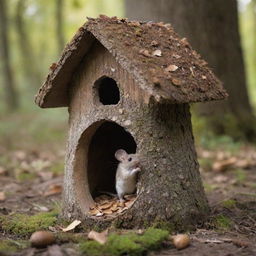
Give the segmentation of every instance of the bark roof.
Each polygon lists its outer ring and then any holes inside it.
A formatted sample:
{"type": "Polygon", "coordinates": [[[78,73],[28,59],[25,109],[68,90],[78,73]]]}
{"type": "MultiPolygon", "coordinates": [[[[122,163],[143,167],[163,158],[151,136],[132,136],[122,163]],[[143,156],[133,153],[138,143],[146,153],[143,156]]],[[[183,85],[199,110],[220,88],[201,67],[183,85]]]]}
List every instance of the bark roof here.
{"type": "Polygon", "coordinates": [[[173,29],[170,24],[146,22],[129,21],[125,19],[111,18],[101,15],[98,19],[88,18],[88,22],[81,27],[71,41],[65,48],[59,61],[53,64],[45,82],[36,96],[36,103],[41,107],[60,107],[69,105],[68,88],[73,74],[88,51],[95,40],[97,40],[111,53],[119,64],[128,72],[133,76],[138,85],[144,90],[154,97],[156,101],[166,100],[171,103],[181,103],[198,102],[223,99],[227,97],[227,93],[223,88],[221,83],[208,67],[206,62],[192,49],[186,38],[180,39],[173,29]]]}

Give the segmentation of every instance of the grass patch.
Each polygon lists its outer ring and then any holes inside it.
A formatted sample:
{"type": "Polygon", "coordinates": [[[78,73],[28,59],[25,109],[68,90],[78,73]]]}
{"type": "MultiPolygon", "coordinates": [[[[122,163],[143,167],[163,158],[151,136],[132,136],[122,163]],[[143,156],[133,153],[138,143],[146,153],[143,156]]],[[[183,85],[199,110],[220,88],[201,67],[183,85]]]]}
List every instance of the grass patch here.
{"type": "Polygon", "coordinates": [[[221,203],[223,207],[227,208],[229,208],[227,209],[232,208],[236,206],[236,201],[232,199],[228,199],[230,200],[226,200],[221,203]]]}
{"type": "Polygon", "coordinates": [[[246,179],[246,174],[244,170],[240,169],[235,169],[237,170],[234,170],[235,177],[238,184],[239,184],[243,183],[246,179]]]}
{"type": "Polygon", "coordinates": [[[56,223],[57,219],[57,215],[56,211],[52,211],[54,212],[44,213],[39,213],[35,215],[31,216],[24,214],[19,214],[19,213],[11,215],[6,216],[4,215],[0,216],[0,224],[1,228],[4,232],[11,233],[16,235],[27,236],[31,235],[34,232],[40,230],[44,230],[48,229],[48,227],[53,225],[56,223]]]}
{"type": "Polygon", "coordinates": [[[203,185],[206,192],[210,192],[214,191],[217,187],[217,185],[205,183],[203,185]]]}
{"type": "Polygon", "coordinates": [[[28,241],[25,241],[21,240],[17,241],[10,239],[5,239],[0,241],[0,254],[8,252],[9,253],[13,253],[17,252],[17,251],[25,248],[28,247],[28,241]]]}
{"type": "Polygon", "coordinates": [[[232,220],[226,216],[222,215],[219,215],[215,217],[215,222],[214,220],[216,228],[217,228],[221,230],[226,230],[231,228],[232,224],[232,220]]]}
{"type": "Polygon", "coordinates": [[[168,237],[169,233],[168,231],[154,228],[149,228],[141,235],[135,234],[134,232],[130,232],[126,234],[122,235],[116,234],[111,234],[108,238],[106,245],[101,245],[95,241],[87,241],[80,244],[80,251],[86,255],[94,256],[98,256],[102,255],[111,256],[128,255],[135,256],[144,255],[147,251],[152,250],[156,250],[160,248],[163,241],[168,237]]]}

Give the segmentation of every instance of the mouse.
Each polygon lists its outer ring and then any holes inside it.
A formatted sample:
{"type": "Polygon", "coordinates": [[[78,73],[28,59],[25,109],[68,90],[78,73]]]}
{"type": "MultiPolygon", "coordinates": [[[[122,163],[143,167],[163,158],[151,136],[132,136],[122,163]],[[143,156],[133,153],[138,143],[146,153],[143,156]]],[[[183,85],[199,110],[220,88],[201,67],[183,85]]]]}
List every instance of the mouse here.
{"type": "Polygon", "coordinates": [[[137,179],[137,173],[141,171],[139,158],[138,154],[129,154],[123,149],[118,149],[115,153],[115,157],[119,162],[116,173],[116,189],[119,200],[122,202],[124,201],[124,195],[130,194],[134,193],[136,189],[137,179]]]}

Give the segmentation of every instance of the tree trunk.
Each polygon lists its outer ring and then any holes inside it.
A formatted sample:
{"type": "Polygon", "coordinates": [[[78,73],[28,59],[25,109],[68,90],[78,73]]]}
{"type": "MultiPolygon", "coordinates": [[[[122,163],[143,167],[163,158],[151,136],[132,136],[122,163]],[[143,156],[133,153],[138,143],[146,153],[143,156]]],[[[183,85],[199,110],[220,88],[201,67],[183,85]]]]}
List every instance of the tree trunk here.
{"type": "Polygon", "coordinates": [[[233,121],[231,125],[235,125],[240,134],[229,134],[235,137],[241,135],[241,128],[243,137],[251,140],[256,138],[255,128],[253,128],[252,122],[255,122],[252,112],[248,97],[243,59],[238,28],[238,21],[237,4],[236,0],[228,0],[224,1],[218,0],[207,1],[203,0],[161,0],[157,1],[151,0],[143,0],[139,1],[133,0],[126,0],[126,13],[129,18],[136,19],[170,22],[179,34],[188,38],[192,45],[209,63],[213,70],[222,81],[229,94],[229,100],[220,102],[213,102],[198,106],[197,110],[199,114],[204,115],[211,116],[210,120],[211,128],[218,133],[230,133],[230,117],[233,121]]]}
{"type": "Polygon", "coordinates": [[[37,61],[34,54],[34,49],[30,41],[28,33],[27,33],[25,24],[23,16],[24,14],[25,4],[26,0],[19,0],[17,4],[16,15],[16,29],[18,38],[18,42],[20,49],[24,71],[26,77],[34,88],[41,84],[41,78],[39,70],[37,65],[37,61]]]}
{"type": "Polygon", "coordinates": [[[15,93],[14,78],[13,73],[11,69],[10,57],[9,46],[8,32],[9,30],[7,16],[7,6],[5,0],[0,0],[0,53],[3,64],[3,70],[4,86],[4,90],[6,94],[6,104],[9,109],[12,110],[16,109],[18,106],[17,94],[15,93]]]}
{"type": "Polygon", "coordinates": [[[56,0],[56,31],[58,47],[58,52],[61,53],[64,47],[65,41],[64,37],[63,24],[63,16],[64,0],[56,0]]]}

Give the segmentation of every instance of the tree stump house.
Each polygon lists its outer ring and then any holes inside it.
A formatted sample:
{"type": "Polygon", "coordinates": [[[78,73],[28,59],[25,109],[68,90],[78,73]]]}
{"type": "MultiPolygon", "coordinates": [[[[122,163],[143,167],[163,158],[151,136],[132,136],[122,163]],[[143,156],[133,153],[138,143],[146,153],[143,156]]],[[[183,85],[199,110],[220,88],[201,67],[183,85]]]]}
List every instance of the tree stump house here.
{"type": "Polygon", "coordinates": [[[97,19],[90,18],[79,30],[64,50],[59,61],[51,66],[51,70],[44,84],[40,89],[36,97],[36,102],[41,108],[68,107],[69,115],[69,135],[67,146],[63,192],[63,216],[70,219],[79,218],[90,226],[97,224],[105,227],[113,222],[122,227],[140,227],[153,224],[168,222],[175,226],[182,227],[198,223],[208,211],[208,206],[201,181],[192,131],[189,103],[224,99],[227,95],[220,82],[208,67],[206,62],[193,50],[185,38],[181,40],[169,24],[146,22],[129,21],[125,19],[111,18],[102,15],[97,19]],[[133,203],[120,212],[111,214],[99,214],[93,217],[90,213],[90,207],[93,207],[97,191],[115,192],[115,174],[118,163],[114,156],[116,149],[124,149],[129,153],[139,153],[142,169],[138,177],[137,196],[133,203]]]}

